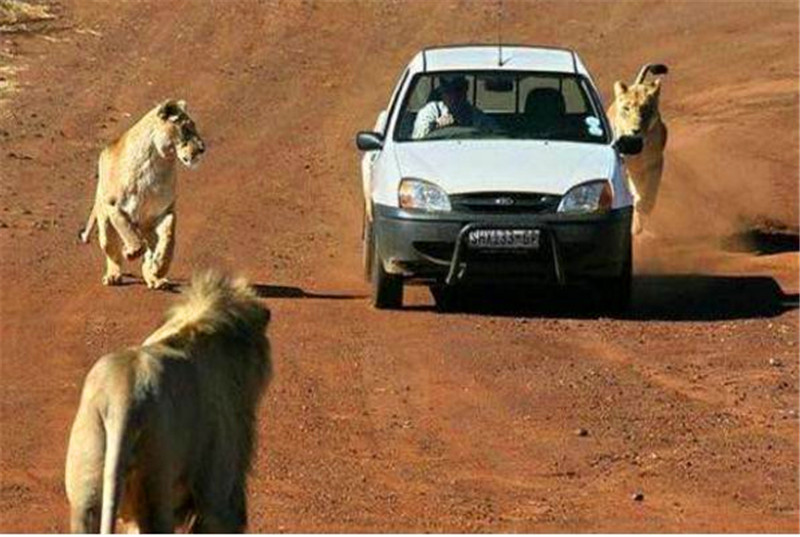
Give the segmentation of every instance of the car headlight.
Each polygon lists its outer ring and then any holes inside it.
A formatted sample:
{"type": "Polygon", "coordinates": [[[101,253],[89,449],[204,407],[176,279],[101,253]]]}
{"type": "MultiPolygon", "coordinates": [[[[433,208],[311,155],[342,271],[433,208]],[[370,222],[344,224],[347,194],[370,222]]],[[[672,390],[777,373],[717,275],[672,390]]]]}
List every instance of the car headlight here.
{"type": "Polygon", "coordinates": [[[399,206],[404,209],[417,209],[431,211],[451,211],[451,206],[448,195],[439,187],[434,184],[423,180],[411,178],[405,178],[401,180],[398,192],[399,200],[399,206]]]}
{"type": "Polygon", "coordinates": [[[604,212],[611,209],[613,198],[612,188],[610,182],[606,180],[594,180],[575,186],[566,193],[559,204],[557,211],[560,213],[581,214],[604,212]]]}

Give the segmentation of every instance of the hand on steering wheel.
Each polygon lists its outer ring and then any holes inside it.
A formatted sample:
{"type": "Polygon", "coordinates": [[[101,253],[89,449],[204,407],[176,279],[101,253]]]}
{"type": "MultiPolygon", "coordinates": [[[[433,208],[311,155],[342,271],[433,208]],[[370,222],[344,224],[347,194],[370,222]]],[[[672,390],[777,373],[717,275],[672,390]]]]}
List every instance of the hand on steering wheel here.
{"type": "Polygon", "coordinates": [[[453,125],[455,121],[454,117],[449,113],[443,115],[436,119],[436,127],[441,128],[453,125]]]}

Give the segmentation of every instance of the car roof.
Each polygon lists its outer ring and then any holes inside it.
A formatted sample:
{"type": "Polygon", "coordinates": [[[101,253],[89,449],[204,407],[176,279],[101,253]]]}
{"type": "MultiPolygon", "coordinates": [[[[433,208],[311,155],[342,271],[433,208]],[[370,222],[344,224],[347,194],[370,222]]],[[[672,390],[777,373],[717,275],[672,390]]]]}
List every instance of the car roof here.
{"type": "Polygon", "coordinates": [[[454,45],[426,48],[416,54],[409,64],[410,73],[437,71],[479,70],[542,71],[589,75],[578,55],[570,49],[545,46],[469,44],[467,45],[454,45]]]}

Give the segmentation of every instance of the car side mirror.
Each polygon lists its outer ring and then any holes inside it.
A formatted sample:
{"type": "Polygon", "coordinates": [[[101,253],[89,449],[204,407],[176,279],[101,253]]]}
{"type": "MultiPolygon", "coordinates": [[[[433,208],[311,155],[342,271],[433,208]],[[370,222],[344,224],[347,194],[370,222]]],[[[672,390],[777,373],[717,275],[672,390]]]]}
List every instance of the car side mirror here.
{"type": "Polygon", "coordinates": [[[638,136],[622,135],[614,143],[614,145],[621,155],[636,155],[642,152],[643,146],[643,141],[642,137],[638,136]]]}
{"type": "Polygon", "coordinates": [[[366,151],[381,150],[383,147],[384,138],[380,133],[374,132],[362,131],[357,134],[356,139],[356,144],[359,150],[366,151]]]}

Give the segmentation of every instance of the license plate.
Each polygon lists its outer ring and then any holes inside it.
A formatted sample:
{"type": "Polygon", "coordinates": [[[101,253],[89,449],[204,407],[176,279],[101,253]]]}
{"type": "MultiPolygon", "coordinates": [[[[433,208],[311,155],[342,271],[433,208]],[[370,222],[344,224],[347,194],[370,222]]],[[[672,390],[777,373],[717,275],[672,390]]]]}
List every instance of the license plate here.
{"type": "Polygon", "coordinates": [[[476,249],[498,249],[502,250],[515,249],[539,249],[539,230],[533,229],[477,229],[469,232],[468,237],[468,247],[476,249]]]}

